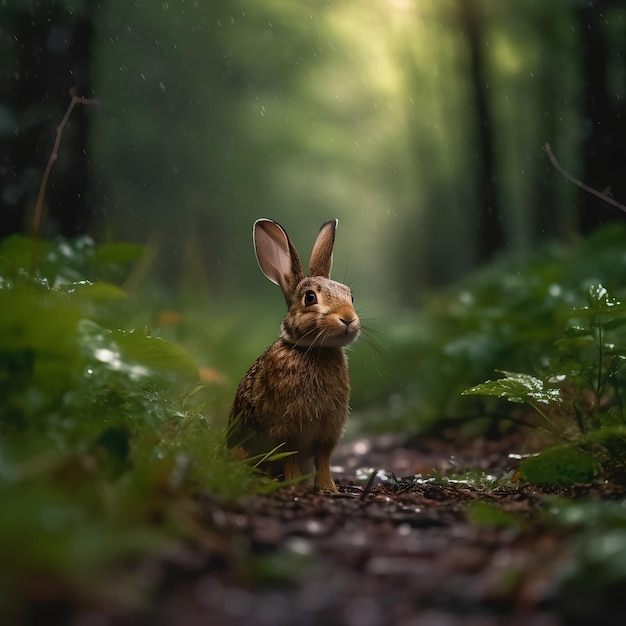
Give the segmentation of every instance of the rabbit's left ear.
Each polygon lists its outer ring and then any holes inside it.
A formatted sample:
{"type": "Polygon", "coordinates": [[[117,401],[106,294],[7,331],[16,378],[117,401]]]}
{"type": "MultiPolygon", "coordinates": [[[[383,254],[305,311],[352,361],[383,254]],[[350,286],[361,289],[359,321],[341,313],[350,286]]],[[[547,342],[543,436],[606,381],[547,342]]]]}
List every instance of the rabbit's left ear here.
{"type": "Polygon", "coordinates": [[[333,258],[333,248],[338,220],[334,219],[329,221],[322,225],[313,248],[310,260],[309,269],[309,276],[321,276],[326,278],[330,278],[333,258]]]}
{"type": "Polygon", "coordinates": [[[301,263],[297,252],[286,232],[278,223],[266,218],[261,218],[255,222],[253,230],[253,238],[255,251],[259,265],[262,271],[269,280],[280,286],[288,304],[292,301],[297,284],[304,278],[301,263]]]}

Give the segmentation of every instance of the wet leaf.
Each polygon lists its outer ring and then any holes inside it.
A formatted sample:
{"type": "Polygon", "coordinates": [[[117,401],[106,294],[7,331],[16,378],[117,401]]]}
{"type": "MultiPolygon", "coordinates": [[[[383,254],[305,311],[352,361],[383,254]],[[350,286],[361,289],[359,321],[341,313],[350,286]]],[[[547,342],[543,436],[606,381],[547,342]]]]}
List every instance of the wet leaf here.
{"type": "Polygon", "coordinates": [[[103,282],[78,281],[67,285],[64,285],[62,289],[65,293],[79,295],[95,301],[101,301],[125,298],[126,294],[122,289],[115,285],[103,282]]]}
{"type": "Polygon", "coordinates": [[[577,310],[576,313],[581,314],[586,316],[591,315],[597,315],[608,314],[614,316],[624,316],[625,312],[621,301],[611,296],[606,288],[601,283],[590,287],[587,294],[587,306],[577,310]]]}
{"type": "Polygon", "coordinates": [[[112,330],[111,337],[127,356],[148,367],[164,369],[179,372],[194,378],[198,378],[198,366],[186,350],[159,337],[152,337],[139,330],[130,331],[112,330]]]}
{"type": "Polygon", "coordinates": [[[503,371],[504,379],[490,380],[462,392],[462,395],[484,395],[503,398],[516,403],[538,402],[543,404],[560,403],[561,398],[559,389],[548,387],[539,379],[527,374],[503,371]]]}
{"type": "Polygon", "coordinates": [[[588,296],[589,308],[591,309],[595,308],[599,310],[600,309],[607,311],[619,306],[621,302],[615,298],[611,297],[607,289],[601,284],[597,284],[590,287],[588,291],[588,296]]]}

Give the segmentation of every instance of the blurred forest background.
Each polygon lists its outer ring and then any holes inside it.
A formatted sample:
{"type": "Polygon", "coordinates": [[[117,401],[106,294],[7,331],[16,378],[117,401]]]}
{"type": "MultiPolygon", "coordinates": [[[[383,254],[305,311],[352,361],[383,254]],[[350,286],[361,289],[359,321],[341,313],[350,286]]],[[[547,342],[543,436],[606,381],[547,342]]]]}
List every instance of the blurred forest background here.
{"type": "MultiPolygon", "coordinates": [[[[333,277],[351,285],[364,336],[350,348],[353,409],[346,438],[401,432],[411,446],[425,433],[448,438],[454,430],[474,442],[522,433],[505,453],[530,451],[551,445],[501,477],[505,494],[519,485],[577,486],[595,479],[616,507],[574,509],[567,523],[578,542],[557,566],[573,583],[571,594],[587,606],[582,590],[614,584],[597,606],[614,597],[622,612],[626,556],[626,516],[621,496],[626,474],[626,214],[566,180],[547,156],[546,144],[569,174],[624,206],[626,202],[626,0],[0,0],[0,487],[1,623],[62,623],[47,608],[56,601],[104,607],[128,624],[118,607],[138,607],[146,592],[157,601],[178,558],[169,538],[203,548],[220,570],[230,562],[237,581],[300,584],[302,563],[327,576],[308,551],[270,550],[262,534],[244,538],[213,503],[277,487],[225,448],[225,429],[236,385],[251,363],[278,334],[284,299],[258,270],[252,246],[252,223],[261,216],[283,223],[305,259],[322,222],[339,218],[333,277]],[[43,220],[36,218],[42,180],[72,94],[95,101],[73,107],[46,188],[43,220]],[[5,607],[31,620],[2,619],[5,607]]],[[[555,553],[554,500],[543,500],[532,487],[533,521],[517,496],[496,510],[505,548],[488,541],[484,561],[494,565],[485,578],[474,576],[484,557],[470,557],[475,586],[468,586],[467,555],[449,559],[463,573],[444,577],[463,590],[460,610],[464,616],[472,593],[487,594],[489,621],[517,588],[515,610],[525,620],[524,602],[537,601],[544,617],[557,596],[543,563],[515,556],[512,538],[532,528],[547,532],[539,544],[519,535],[524,551],[538,545],[550,560],[555,553]],[[505,581],[493,594],[484,579],[505,581]]],[[[418,533],[432,527],[441,546],[440,523],[425,509],[414,514],[403,502],[396,521],[418,533]]],[[[376,559],[392,564],[369,572],[395,582],[395,555],[366,561],[359,542],[357,562],[364,573],[376,559]]],[[[359,581],[356,595],[346,590],[352,622],[373,606],[359,581]]],[[[476,484],[491,508],[492,470],[459,485],[476,484]]],[[[426,608],[449,600],[428,579],[426,608]]],[[[483,449],[486,469],[505,447],[483,449]]],[[[102,621],[92,612],[79,615],[74,623],[102,621]]],[[[240,604],[224,585],[213,594],[240,604]]],[[[412,553],[422,580],[423,557],[412,553]]],[[[325,530],[315,533],[334,551],[325,530]]],[[[450,457],[450,472],[465,471],[450,457]]]]}
{"type": "Polygon", "coordinates": [[[281,221],[302,249],[308,248],[320,223],[334,216],[340,220],[334,277],[354,282],[357,300],[375,304],[378,311],[417,302],[425,288],[453,280],[503,249],[525,249],[547,238],[564,239],[592,229],[600,222],[624,218],[618,212],[567,183],[548,161],[542,145],[549,143],[563,166],[590,186],[624,201],[626,194],[626,2],[622,0],[401,0],[228,2],[76,0],[5,0],[0,8],[0,235],[31,229],[33,206],[57,126],[68,104],[70,89],[99,103],[76,108],[68,125],[48,188],[48,234],[90,233],[97,241],[112,239],[148,243],[157,251],[150,270],[166,284],[192,286],[220,299],[260,293],[283,304],[256,269],[251,243],[251,224],[262,215],[281,221]]]}

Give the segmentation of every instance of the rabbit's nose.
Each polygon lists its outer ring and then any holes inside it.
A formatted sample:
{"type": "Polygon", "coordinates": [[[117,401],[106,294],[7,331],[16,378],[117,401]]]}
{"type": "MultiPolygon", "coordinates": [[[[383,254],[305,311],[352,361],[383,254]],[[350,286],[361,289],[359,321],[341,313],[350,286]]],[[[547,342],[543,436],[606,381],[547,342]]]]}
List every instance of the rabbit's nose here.
{"type": "Polygon", "coordinates": [[[350,319],[339,318],[341,322],[345,324],[346,326],[350,326],[355,320],[354,318],[350,319]]]}

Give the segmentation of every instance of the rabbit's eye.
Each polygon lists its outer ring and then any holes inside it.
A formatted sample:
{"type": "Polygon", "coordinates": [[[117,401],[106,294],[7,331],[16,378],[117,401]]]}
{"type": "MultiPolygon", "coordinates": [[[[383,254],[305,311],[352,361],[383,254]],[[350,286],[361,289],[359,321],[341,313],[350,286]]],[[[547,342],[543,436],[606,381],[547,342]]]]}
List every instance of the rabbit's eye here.
{"type": "Polygon", "coordinates": [[[313,305],[317,303],[317,296],[315,292],[311,290],[309,290],[305,292],[304,299],[304,305],[307,306],[313,305]]]}

